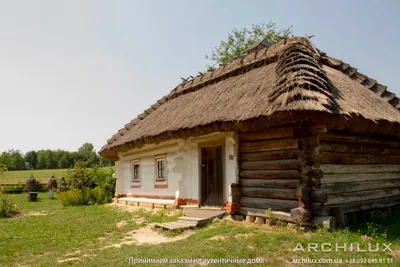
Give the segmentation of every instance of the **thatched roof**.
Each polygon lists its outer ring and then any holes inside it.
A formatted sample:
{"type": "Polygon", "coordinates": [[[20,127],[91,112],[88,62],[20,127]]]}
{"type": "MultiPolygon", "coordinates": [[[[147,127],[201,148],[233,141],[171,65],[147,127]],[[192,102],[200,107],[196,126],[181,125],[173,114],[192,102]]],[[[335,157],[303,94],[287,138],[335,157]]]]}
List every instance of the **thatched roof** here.
{"type": "Polygon", "coordinates": [[[359,117],[369,121],[383,121],[398,125],[400,121],[400,100],[383,85],[361,73],[349,65],[331,57],[316,49],[308,38],[296,37],[281,41],[269,47],[261,48],[232,62],[182,83],[126,125],[110,138],[99,153],[106,157],[115,159],[118,152],[150,143],[181,137],[204,134],[216,131],[226,131],[239,130],[247,122],[252,122],[261,117],[265,126],[287,123],[290,119],[294,122],[301,120],[308,120],[316,114],[323,114],[331,117],[352,118],[359,117]]]}

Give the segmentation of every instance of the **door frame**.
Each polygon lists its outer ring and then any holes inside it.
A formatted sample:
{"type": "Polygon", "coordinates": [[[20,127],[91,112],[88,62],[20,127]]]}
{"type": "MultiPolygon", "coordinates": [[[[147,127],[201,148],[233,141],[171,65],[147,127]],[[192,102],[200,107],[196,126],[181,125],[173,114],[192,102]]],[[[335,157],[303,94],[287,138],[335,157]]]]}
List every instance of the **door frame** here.
{"type": "Polygon", "coordinates": [[[221,207],[223,207],[224,203],[224,197],[226,188],[225,187],[225,170],[226,166],[225,161],[225,136],[221,137],[213,140],[207,141],[198,142],[198,178],[199,176],[198,183],[198,190],[199,202],[199,206],[202,206],[202,201],[203,203],[202,196],[202,165],[201,167],[202,161],[202,148],[221,146],[221,162],[222,178],[221,176],[222,182],[222,188],[221,194],[222,202],[221,207]]]}

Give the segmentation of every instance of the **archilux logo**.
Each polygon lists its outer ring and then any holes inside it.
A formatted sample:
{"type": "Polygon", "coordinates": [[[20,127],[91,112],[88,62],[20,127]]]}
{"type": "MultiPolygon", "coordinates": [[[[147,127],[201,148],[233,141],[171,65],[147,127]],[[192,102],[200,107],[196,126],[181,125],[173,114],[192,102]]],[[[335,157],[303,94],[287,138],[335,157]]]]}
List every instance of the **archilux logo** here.
{"type": "Polygon", "coordinates": [[[342,251],[365,252],[386,252],[384,251],[392,252],[392,249],[389,247],[393,244],[377,243],[374,244],[370,243],[365,244],[355,243],[349,243],[351,244],[343,243],[342,244],[336,243],[321,243],[323,244],[315,243],[309,243],[305,246],[299,243],[298,243],[292,251],[312,252],[310,251],[319,252],[317,251],[324,252],[329,252],[336,251],[334,252],[342,251]]]}

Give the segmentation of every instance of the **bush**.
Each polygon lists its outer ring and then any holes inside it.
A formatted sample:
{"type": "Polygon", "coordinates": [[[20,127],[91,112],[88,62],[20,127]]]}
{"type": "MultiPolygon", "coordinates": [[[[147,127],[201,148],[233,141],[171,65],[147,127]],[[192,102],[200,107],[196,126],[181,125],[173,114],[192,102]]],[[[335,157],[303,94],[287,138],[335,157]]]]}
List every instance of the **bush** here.
{"type": "Polygon", "coordinates": [[[3,185],[1,188],[1,193],[5,194],[8,193],[22,193],[24,189],[24,185],[22,184],[11,184],[7,185],[3,185]]]}
{"type": "Polygon", "coordinates": [[[59,195],[59,199],[60,199],[63,206],[78,206],[87,205],[90,203],[89,202],[85,194],[82,194],[80,191],[75,189],[71,189],[71,190],[65,192],[61,192],[59,195]]]}
{"type": "Polygon", "coordinates": [[[0,195],[0,218],[4,218],[11,217],[15,214],[18,214],[19,212],[15,204],[12,204],[6,196],[0,195]]]}
{"type": "Polygon", "coordinates": [[[115,171],[115,167],[102,167],[86,168],[82,162],[77,162],[74,167],[68,171],[66,176],[71,185],[72,193],[68,194],[60,194],[60,197],[64,206],[90,205],[93,204],[103,204],[111,202],[114,196],[115,190],[115,180],[112,175],[115,171]]]}

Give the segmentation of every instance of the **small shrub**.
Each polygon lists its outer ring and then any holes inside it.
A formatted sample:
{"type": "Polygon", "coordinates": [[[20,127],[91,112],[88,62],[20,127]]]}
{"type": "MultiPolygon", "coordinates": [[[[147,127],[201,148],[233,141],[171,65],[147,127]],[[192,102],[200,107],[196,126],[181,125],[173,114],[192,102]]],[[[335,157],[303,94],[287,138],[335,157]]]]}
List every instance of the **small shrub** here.
{"type": "Polygon", "coordinates": [[[11,217],[15,214],[18,214],[19,212],[15,204],[12,204],[11,202],[6,196],[0,195],[0,218],[4,218],[11,217]]]}
{"type": "Polygon", "coordinates": [[[80,191],[73,189],[65,192],[61,192],[59,195],[59,199],[60,199],[63,206],[76,206],[89,205],[89,199],[86,194],[84,194],[80,191]]]}
{"type": "Polygon", "coordinates": [[[272,224],[275,224],[277,220],[270,207],[269,209],[268,207],[267,212],[268,217],[272,224]]]}
{"type": "Polygon", "coordinates": [[[371,237],[375,240],[386,240],[387,238],[387,233],[383,226],[379,224],[372,222],[367,222],[367,229],[366,234],[371,237]]]}
{"type": "Polygon", "coordinates": [[[371,212],[371,216],[373,221],[384,221],[388,219],[390,215],[386,212],[384,212],[379,210],[375,210],[371,212]]]}
{"type": "MultiPolygon", "coordinates": [[[[82,162],[78,161],[74,166],[74,168],[70,169],[67,173],[67,180],[71,183],[71,188],[80,193],[80,197],[81,201],[73,201],[73,203],[82,203],[81,205],[101,204],[110,203],[114,197],[115,191],[115,178],[112,176],[115,171],[115,167],[100,167],[86,168],[82,162]]],[[[63,194],[67,198],[71,198],[75,200],[79,197],[73,194],[70,196],[63,194]]],[[[65,200],[65,205],[69,205],[69,201],[65,200]]]]}

